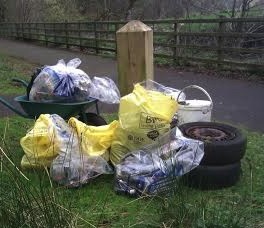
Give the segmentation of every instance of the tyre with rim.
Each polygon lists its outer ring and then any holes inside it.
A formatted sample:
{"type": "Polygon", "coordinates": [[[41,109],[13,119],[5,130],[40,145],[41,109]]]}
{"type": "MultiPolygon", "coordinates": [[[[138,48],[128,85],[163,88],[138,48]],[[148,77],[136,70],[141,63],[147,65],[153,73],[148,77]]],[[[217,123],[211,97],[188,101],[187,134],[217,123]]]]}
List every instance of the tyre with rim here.
{"type": "Polygon", "coordinates": [[[232,126],[225,124],[213,122],[193,122],[191,123],[187,123],[180,126],[179,127],[185,137],[194,139],[199,140],[204,142],[204,156],[200,164],[201,165],[207,165],[218,166],[231,164],[239,162],[243,157],[245,153],[247,144],[247,140],[245,135],[238,129],[232,126]]]}

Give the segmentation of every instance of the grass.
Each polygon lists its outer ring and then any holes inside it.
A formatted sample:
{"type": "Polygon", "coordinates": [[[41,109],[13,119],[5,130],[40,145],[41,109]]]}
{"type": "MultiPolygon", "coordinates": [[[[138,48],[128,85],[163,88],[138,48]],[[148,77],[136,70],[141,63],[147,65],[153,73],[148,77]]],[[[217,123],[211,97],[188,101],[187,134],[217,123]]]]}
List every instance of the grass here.
{"type": "MultiPolygon", "coordinates": [[[[0,205],[0,219],[2,227],[125,227],[198,227],[205,228],[217,227],[222,228],[239,227],[264,227],[264,211],[263,207],[264,201],[263,193],[264,185],[263,179],[264,173],[263,169],[264,155],[263,151],[264,145],[264,134],[245,131],[248,137],[248,146],[245,158],[242,161],[243,176],[237,185],[226,189],[211,191],[202,191],[186,187],[180,182],[174,187],[171,195],[135,199],[119,195],[114,192],[114,175],[101,176],[82,188],[76,189],[67,189],[50,182],[49,176],[45,170],[22,170],[30,181],[26,180],[10,163],[2,152],[0,179],[0,205]]],[[[19,143],[20,138],[24,136],[34,121],[15,116],[8,118],[0,118],[0,147],[20,170],[20,162],[23,155],[23,151],[19,143]]],[[[30,70],[30,64],[26,64],[22,61],[17,60],[17,64],[12,63],[14,72],[18,72],[26,76],[30,70]]],[[[104,116],[109,122],[116,118],[116,114],[104,116]]],[[[1,62],[1,70],[11,64],[7,62],[1,62]]],[[[6,83],[6,90],[11,87],[10,83],[6,83]]],[[[8,79],[11,75],[6,71],[5,75],[8,79]]],[[[1,57],[6,60],[11,58],[1,57]]],[[[4,91],[1,87],[0,94],[4,91]]]]}
{"type": "MultiPolygon", "coordinates": [[[[45,199],[54,196],[52,199],[61,207],[66,208],[71,212],[66,211],[59,216],[67,216],[72,215],[71,220],[75,221],[74,227],[80,226],[88,222],[92,224],[96,227],[128,227],[137,224],[136,227],[261,227],[264,223],[263,217],[264,213],[262,206],[264,202],[263,192],[264,184],[262,180],[264,172],[262,168],[262,164],[264,160],[264,134],[245,132],[248,136],[248,147],[246,156],[242,163],[243,169],[243,175],[239,183],[235,186],[226,189],[214,191],[201,191],[182,186],[180,182],[175,188],[172,196],[162,197],[144,198],[136,200],[125,196],[116,195],[113,189],[114,175],[108,175],[102,176],[94,180],[89,184],[79,189],[67,189],[54,185],[50,186],[49,179],[45,171],[27,170],[23,170],[24,174],[30,179],[23,188],[16,181],[24,178],[17,175],[14,182],[9,176],[7,166],[8,163],[6,159],[3,160],[4,168],[0,175],[1,177],[0,192],[7,193],[6,185],[15,190],[20,199],[21,195],[23,189],[23,199],[25,191],[29,192],[28,188],[35,193],[37,202],[28,195],[29,200],[38,205],[40,211],[42,207],[41,204],[40,196],[50,203],[46,206],[51,207],[51,200],[45,199]],[[15,187],[19,186],[19,190],[15,187]]],[[[16,165],[19,167],[23,152],[19,144],[19,139],[26,134],[27,129],[33,124],[33,121],[24,119],[20,117],[13,117],[8,119],[4,118],[0,119],[0,131],[5,137],[6,144],[5,149],[16,165]]],[[[19,210],[26,210],[25,203],[21,199],[21,205],[16,204],[19,210]]],[[[14,204],[14,198],[10,198],[4,203],[10,206],[14,204]]],[[[109,121],[116,117],[113,115],[109,117],[109,121]]],[[[1,222],[4,215],[0,213],[1,222]]],[[[69,220],[63,222],[70,224],[69,220]]]]}
{"type": "Polygon", "coordinates": [[[17,94],[24,94],[25,92],[25,88],[16,83],[12,82],[13,77],[14,78],[19,78],[29,82],[33,71],[37,66],[36,64],[29,63],[20,58],[10,57],[0,54],[0,82],[1,80],[0,87],[0,94],[4,95],[17,94]]]}

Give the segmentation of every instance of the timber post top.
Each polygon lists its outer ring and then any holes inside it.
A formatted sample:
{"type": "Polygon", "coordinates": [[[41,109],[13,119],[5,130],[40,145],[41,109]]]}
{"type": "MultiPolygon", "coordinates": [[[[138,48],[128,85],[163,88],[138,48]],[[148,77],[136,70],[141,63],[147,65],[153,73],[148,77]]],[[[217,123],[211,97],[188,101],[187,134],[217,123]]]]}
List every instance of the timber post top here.
{"type": "Polygon", "coordinates": [[[152,29],[150,27],[138,20],[133,20],[129,22],[117,31],[117,33],[130,32],[143,32],[152,31],[152,29]]]}

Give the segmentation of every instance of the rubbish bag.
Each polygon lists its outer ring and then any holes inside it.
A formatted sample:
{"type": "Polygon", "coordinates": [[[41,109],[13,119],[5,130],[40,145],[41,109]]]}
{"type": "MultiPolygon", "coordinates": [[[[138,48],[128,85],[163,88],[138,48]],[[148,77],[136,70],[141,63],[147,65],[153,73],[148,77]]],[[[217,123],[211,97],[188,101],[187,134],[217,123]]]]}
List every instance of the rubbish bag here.
{"type": "Polygon", "coordinates": [[[50,172],[51,179],[61,185],[66,186],[70,188],[79,187],[87,183],[91,180],[102,174],[112,174],[113,170],[106,160],[100,156],[90,156],[82,152],[80,145],[80,139],[74,129],[73,130],[69,141],[72,142],[67,148],[66,150],[61,150],[59,155],[54,159],[51,165],[50,172]]]}
{"type": "Polygon", "coordinates": [[[68,122],[70,126],[74,129],[77,134],[80,141],[80,145],[83,153],[92,156],[102,156],[105,160],[109,160],[109,149],[111,145],[114,135],[116,129],[118,125],[118,121],[114,120],[113,122],[108,125],[98,126],[91,126],[87,125],[73,117],[71,118],[70,118],[68,122]]]}
{"type": "Polygon", "coordinates": [[[170,129],[170,122],[177,109],[177,102],[172,97],[157,91],[145,89],[144,87],[139,84],[135,84],[133,92],[121,98],[119,109],[119,122],[111,147],[110,160],[115,166],[125,154],[129,152],[151,143],[170,129]]]}
{"type": "MultiPolygon", "coordinates": [[[[152,80],[147,80],[140,83],[139,84],[143,87],[148,90],[157,91],[172,97],[173,99],[177,101],[178,96],[181,91],[182,90],[174,89],[176,88],[167,87],[163,85],[152,80]]],[[[185,100],[186,99],[186,95],[183,92],[180,94],[179,101],[185,100]]]]}
{"type": "Polygon", "coordinates": [[[174,128],[168,132],[157,141],[138,150],[136,150],[126,155],[116,167],[115,180],[115,192],[138,196],[144,194],[151,195],[170,191],[175,185],[177,178],[189,172],[193,169],[198,166],[204,154],[204,146],[202,141],[184,138],[178,128],[174,128]]]}
{"type": "Polygon", "coordinates": [[[56,114],[42,114],[36,121],[33,128],[22,138],[21,137],[20,143],[25,153],[23,157],[21,162],[21,166],[25,168],[36,167],[49,167],[52,161],[61,151],[65,151],[68,146],[71,133],[71,130],[68,125],[61,117],[56,114]]]}
{"type": "Polygon", "coordinates": [[[120,102],[120,93],[114,81],[107,77],[93,77],[92,81],[92,85],[90,91],[90,96],[99,100],[102,102],[110,104],[116,104],[120,102]]]}
{"type": "Polygon", "coordinates": [[[27,98],[29,101],[29,95],[35,79],[36,79],[36,78],[45,67],[43,65],[42,67],[36,68],[33,72],[31,76],[31,79],[27,86],[26,90],[27,92],[27,98]]]}
{"type": "Polygon", "coordinates": [[[53,66],[46,66],[39,74],[35,79],[29,94],[29,100],[33,101],[48,102],[66,102],[83,101],[88,99],[90,94],[89,89],[90,91],[91,85],[91,80],[89,76],[83,71],[76,68],[81,64],[81,60],[77,58],[71,60],[66,64],[63,60],[59,60],[57,64],[53,66]]]}

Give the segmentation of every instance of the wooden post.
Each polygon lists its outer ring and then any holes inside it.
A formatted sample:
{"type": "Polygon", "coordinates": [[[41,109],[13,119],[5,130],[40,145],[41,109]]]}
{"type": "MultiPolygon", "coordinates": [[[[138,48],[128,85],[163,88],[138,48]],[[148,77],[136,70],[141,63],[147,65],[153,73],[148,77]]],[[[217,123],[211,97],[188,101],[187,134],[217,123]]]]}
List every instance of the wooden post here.
{"type": "Polygon", "coordinates": [[[16,37],[16,39],[19,39],[18,28],[18,23],[15,23],[16,37]]]}
{"type": "Polygon", "coordinates": [[[122,96],[123,96],[133,91],[133,84],[139,82],[143,81],[147,79],[153,79],[153,32],[151,28],[140,21],[135,20],[129,22],[117,31],[116,35],[117,43],[117,51],[118,73],[118,82],[120,91],[122,96]]]}
{"type": "Polygon", "coordinates": [[[26,34],[26,38],[29,42],[31,38],[30,32],[31,28],[30,30],[30,23],[26,23],[26,32],[25,30],[26,34]]]}
{"type": "Polygon", "coordinates": [[[32,36],[35,37],[35,40],[39,41],[41,38],[39,34],[40,33],[38,29],[38,23],[33,24],[36,26],[34,26],[34,33],[36,34],[32,36]],[[37,34],[37,35],[36,35],[37,34]]]}
{"type": "Polygon", "coordinates": [[[78,31],[79,41],[79,45],[80,51],[83,51],[82,40],[81,25],[80,20],[78,23],[78,31]]]}
{"type": "Polygon", "coordinates": [[[68,23],[66,20],[64,23],[65,34],[66,40],[66,48],[69,49],[69,36],[68,27],[68,23]]]}
{"type": "Polygon", "coordinates": [[[21,23],[22,27],[22,39],[24,42],[24,23],[23,22],[21,23]]]}
{"type": "Polygon", "coordinates": [[[217,57],[218,63],[218,67],[221,67],[221,63],[223,60],[223,50],[222,52],[223,44],[223,39],[222,34],[224,31],[224,22],[220,21],[219,24],[219,30],[218,28],[219,35],[217,41],[218,46],[217,57]]]}
{"type": "Polygon", "coordinates": [[[44,25],[44,29],[45,43],[47,47],[48,45],[47,32],[47,30],[46,23],[42,24],[44,25]]]}
{"type": "Polygon", "coordinates": [[[95,20],[94,22],[94,30],[95,44],[96,54],[100,53],[99,52],[98,45],[98,40],[97,25],[95,20]]]}
{"type": "Polygon", "coordinates": [[[57,38],[56,33],[55,23],[52,23],[53,27],[53,42],[56,46],[57,42],[57,38]]]}
{"type": "Polygon", "coordinates": [[[115,24],[115,33],[116,31],[115,36],[115,57],[117,57],[117,35],[116,35],[119,28],[119,24],[115,24]]]}
{"type": "Polygon", "coordinates": [[[174,42],[175,46],[173,50],[173,60],[175,65],[177,65],[179,63],[178,58],[180,54],[179,52],[179,48],[177,48],[177,45],[179,45],[180,41],[178,33],[180,28],[180,26],[176,21],[174,24],[174,42]]]}

